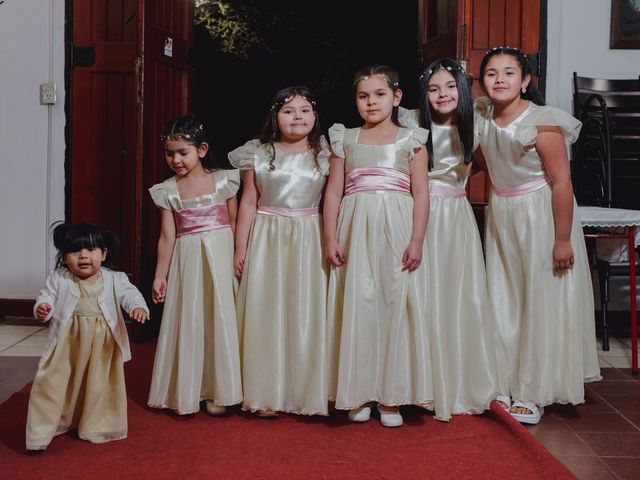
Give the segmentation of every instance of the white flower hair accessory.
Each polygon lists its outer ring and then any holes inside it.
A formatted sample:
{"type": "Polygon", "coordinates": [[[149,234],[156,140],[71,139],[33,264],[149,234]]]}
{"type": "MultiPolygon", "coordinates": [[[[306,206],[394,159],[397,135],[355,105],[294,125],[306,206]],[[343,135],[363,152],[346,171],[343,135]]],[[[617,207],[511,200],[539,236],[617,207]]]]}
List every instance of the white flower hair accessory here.
{"type": "Polygon", "coordinates": [[[302,95],[298,95],[294,94],[285,98],[284,100],[275,103],[270,107],[270,111],[278,110],[283,106],[291,101],[296,97],[294,96],[299,96],[303,99],[309,102],[315,109],[316,105],[316,101],[312,99],[308,99],[306,96],[302,95]]]}

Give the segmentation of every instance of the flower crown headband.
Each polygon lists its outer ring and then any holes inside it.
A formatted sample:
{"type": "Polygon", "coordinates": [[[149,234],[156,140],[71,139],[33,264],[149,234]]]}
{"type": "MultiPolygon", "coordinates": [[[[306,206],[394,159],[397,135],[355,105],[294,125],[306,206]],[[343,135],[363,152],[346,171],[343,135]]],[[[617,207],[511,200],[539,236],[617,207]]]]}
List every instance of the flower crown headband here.
{"type": "Polygon", "coordinates": [[[494,47],[489,50],[486,51],[485,55],[489,54],[498,50],[510,50],[516,52],[520,54],[525,58],[527,58],[527,55],[519,49],[515,47],[505,46],[507,47],[500,46],[498,47],[494,47]]]}
{"type": "Polygon", "coordinates": [[[287,97],[283,100],[275,103],[271,105],[270,110],[271,111],[273,111],[288,103],[296,96],[300,96],[303,99],[309,102],[315,109],[316,105],[316,101],[308,98],[304,95],[303,95],[294,94],[287,97]]]}
{"type": "Polygon", "coordinates": [[[397,88],[399,87],[399,82],[395,81],[396,82],[391,82],[391,80],[386,74],[380,73],[375,74],[363,76],[359,78],[356,84],[363,80],[367,80],[370,78],[377,78],[375,77],[381,78],[387,82],[394,87],[397,88]]]}
{"type": "Polygon", "coordinates": [[[460,66],[455,67],[440,65],[440,66],[434,69],[430,69],[427,71],[422,73],[419,77],[421,81],[425,76],[426,75],[430,76],[435,72],[441,69],[445,69],[450,72],[453,70],[458,70],[466,74],[466,73],[462,67],[460,66]]]}
{"type": "Polygon", "coordinates": [[[166,134],[161,134],[161,141],[173,140],[177,140],[194,141],[196,137],[202,134],[204,129],[203,124],[199,124],[195,129],[193,133],[187,133],[179,132],[175,133],[173,132],[166,134]]]}

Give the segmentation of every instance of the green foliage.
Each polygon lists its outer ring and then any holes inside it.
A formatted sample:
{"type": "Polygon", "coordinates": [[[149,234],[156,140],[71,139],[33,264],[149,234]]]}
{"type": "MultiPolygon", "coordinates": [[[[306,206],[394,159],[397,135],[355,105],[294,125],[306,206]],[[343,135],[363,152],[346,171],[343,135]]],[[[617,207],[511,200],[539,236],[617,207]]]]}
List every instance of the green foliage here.
{"type": "Polygon", "coordinates": [[[262,9],[259,3],[254,1],[222,0],[195,0],[195,24],[204,26],[214,40],[218,41],[222,52],[241,58],[248,59],[250,50],[257,48],[271,51],[260,33],[261,28],[272,26],[278,20],[275,15],[262,9]]]}

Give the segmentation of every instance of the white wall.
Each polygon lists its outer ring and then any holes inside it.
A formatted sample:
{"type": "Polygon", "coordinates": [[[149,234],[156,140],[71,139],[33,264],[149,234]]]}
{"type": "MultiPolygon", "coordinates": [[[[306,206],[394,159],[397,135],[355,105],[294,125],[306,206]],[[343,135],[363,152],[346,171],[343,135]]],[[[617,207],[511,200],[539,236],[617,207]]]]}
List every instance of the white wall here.
{"type": "Polygon", "coordinates": [[[637,78],[640,73],[640,50],[631,50],[609,49],[611,2],[607,0],[548,0],[548,60],[546,102],[572,113],[572,75],[575,70],[579,75],[597,78],[637,78]]]}
{"type": "Polygon", "coordinates": [[[64,0],[5,0],[0,7],[0,206],[0,298],[25,299],[34,298],[43,286],[46,275],[52,266],[54,253],[48,232],[51,223],[64,217],[64,0]],[[52,106],[39,105],[39,84],[53,80],[57,85],[57,103],[52,106]]]}

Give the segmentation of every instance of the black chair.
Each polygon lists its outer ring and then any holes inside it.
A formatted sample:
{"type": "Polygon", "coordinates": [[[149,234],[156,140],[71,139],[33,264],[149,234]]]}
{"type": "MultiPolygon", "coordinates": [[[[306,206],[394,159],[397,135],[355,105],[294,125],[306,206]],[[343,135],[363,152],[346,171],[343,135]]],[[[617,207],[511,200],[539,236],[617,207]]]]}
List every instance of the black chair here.
{"type": "MultiPolygon", "coordinates": [[[[610,208],[640,209],[640,113],[640,79],[607,80],[579,76],[574,71],[574,115],[584,123],[578,140],[573,147],[572,178],[578,203],[582,205],[591,205],[610,208]]],[[[589,239],[591,257],[598,271],[603,329],[603,350],[609,350],[608,314],[609,292],[609,280],[611,276],[628,275],[629,269],[628,264],[616,264],[597,258],[595,243],[595,238],[624,238],[625,234],[587,231],[585,236],[589,239]]]]}

